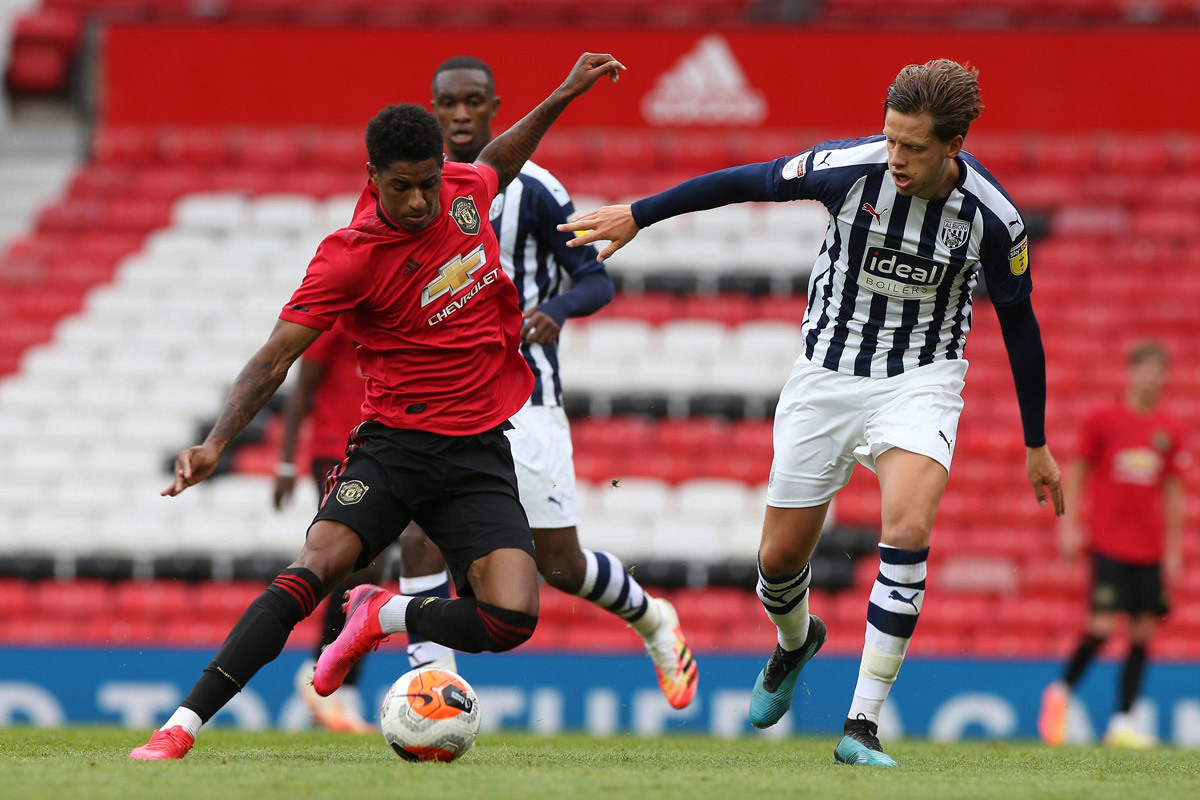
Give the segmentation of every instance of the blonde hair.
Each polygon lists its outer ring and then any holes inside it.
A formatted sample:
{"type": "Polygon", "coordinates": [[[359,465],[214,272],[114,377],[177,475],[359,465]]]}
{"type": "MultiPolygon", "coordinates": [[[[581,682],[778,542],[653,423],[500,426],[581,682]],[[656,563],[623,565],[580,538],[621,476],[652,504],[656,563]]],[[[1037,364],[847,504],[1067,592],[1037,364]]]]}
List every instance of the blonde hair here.
{"type": "Polygon", "coordinates": [[[971,122],[979,117],[982,109],[978,84],[978,70],[947,59],[936,59],[920,65],[912,64],[902,69],[888,89],[885,107],[907,115],[929,114],[932,119],[932,134],[941,141],[948,142],[956,136],[966,136],[971,122]]]}

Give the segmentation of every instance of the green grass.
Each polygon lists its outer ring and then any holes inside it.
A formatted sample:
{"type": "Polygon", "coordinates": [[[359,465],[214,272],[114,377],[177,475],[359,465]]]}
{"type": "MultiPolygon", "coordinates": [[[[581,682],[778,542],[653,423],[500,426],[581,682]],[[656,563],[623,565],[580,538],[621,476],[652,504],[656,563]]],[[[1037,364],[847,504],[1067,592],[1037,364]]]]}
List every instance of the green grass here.
{"type": "Polygon", "coordinates": [[[451,764],[408,764],[395,757],[380,738],[316,733],[205,731],[196,749],[182,762],[130,762],[127,750],[145,741],[142,732],[105,728],[29,729],[0,727],[0,797],[111,800],[152,797],[163,800],[263,798],[364,800],[383,797],[480,799],[553,797],[568,800],[624,800],[628,798],[719,798],[729,800],[860,797],[937,799],[950,797],[985,798],[1200,798],[1200,752],[1164,749],[1143,753],[1084,748],[1049,749],[1030,743],[958,743],[946,745],[914,740],[894,743],[887,748],[902,766],[891,770],[844,767],[831,762],[834,737],[730,741],[693,737],[595,739],[580,735],[543,738],[526,735],[484,735],[462,761],[451,764]]]}

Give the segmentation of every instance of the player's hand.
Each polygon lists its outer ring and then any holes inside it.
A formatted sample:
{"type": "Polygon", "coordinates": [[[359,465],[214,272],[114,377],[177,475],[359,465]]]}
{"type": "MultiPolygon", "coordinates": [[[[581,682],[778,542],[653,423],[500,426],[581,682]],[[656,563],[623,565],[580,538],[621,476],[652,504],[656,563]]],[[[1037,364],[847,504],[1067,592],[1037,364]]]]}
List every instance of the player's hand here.
{"type": "Polygon", "coordinates": [[[1027,475],[1032,485],[1039,505],[1043,507],[1047,506],[1047,492],[1052,500],[1056,516],[1062,516],[1065,512],[1065,504],[1062,487],[1062,480],[1059,468],[1048,447],[1045,445],[1040,447],[1027,447],[1027,475]]]}
{"type": "Polygon", "coordinates": [[[612,84],[618,81],[620,72],[626,70],[625,66],[608,54],[583,53],[559,89],[573,98],[586,93],[603,75],[608,75],[612,84]]]}
{"type": "Polygon", "coordinates": [[[552,344],[559,335],[561,328],[553,317],[535,308],[523,313],[523,320],[520,337],[524,341],[544,345],[552,344]]]}
{"type": "Polygon", "coordinates": [[[294,475],[276,475],[273,493],[273,506],[278,511],[283,509],[286,504],[290,501],[294,491],[296,479],[294,475]]]}
{"type": "Polygon", "coordinates": [[[188,487],[204,480],[212,474],[216,467],[222,450],[214,445],[205,443],[183,450],[178,454],[175,462],[173,483],[161,492],[161,496],[176,496],[188,487]]]}
{"type": "Polygon", "coordinates": [[[639,229],[633,217],[630,205],[612,205],[602,207],[578,216],[557,226],[557,230],[564,232],[584,232],[566,243],[568,247],[576,247],[600,241],[608,241],[609,245],[598,254],[597,261],[603,262],[635,237],[639,229]]]}

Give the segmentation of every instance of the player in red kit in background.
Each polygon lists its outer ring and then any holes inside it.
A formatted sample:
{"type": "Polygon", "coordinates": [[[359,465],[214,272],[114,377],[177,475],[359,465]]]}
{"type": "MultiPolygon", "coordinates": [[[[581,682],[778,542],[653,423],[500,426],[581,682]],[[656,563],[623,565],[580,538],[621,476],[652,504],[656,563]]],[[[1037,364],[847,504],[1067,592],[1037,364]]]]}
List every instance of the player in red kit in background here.
{"type": "MultiPolygon", "coordinates": [[[[333,328],[318,338],[301,357],[296,386],[289,396],[283,412],[284,422],[273,497],[274,508],[281,510],[292,497],[297,477],[296,451],[302,424],[306,418],[309,422],[309,446],[312,478],[319,489],[323,486],[326,476],[344,460],[347,435],[361,422],[365,383],[358,366],[354,343],[336,323],[333,328]]],[[[356,687],[361,661],[348,674],[342,688],[329,697],[321,697],[312,688],[313,669],[322,649],[336,638],[346,622],[340,595],[358,585],[379,583],[386,558],[381,557],[364,569],[354,573],[333,593],[333,599],[324,601],[321,635],[311,659],[305,661],[297,672],[296,689],[308,708],[316,725],[338,732],[375,732],[375,726],[365,721],[362,714],[363,704],[356,687]]]]}
{"type": "MultiPolygon", "coordinates": [[[[1137,727],[1130,712],[1140,689],[1148,645],[1158,621],[1168,611],[1167,590],[1182,574],[1183,472],[1189,460],[1181,445],[1181,424],[1158,405],[1167,376],[1168,354],[1158,343],[1146,342],[1134,347],[1129,357],[1128,387],[1123,399],[1094,408],[1084,420],[1078,454],[1066,489],[1069,497],[1086,497],[1088,544],[1092,562],[1092,608],[1083,637],[1066,666],[1063,678],[1047,687],[1043,695],[1038,731],[1046,742],[1057,747],[1066,739],[1066,720],[1072,692],[1096,652],[1115,629],[1118,613],[1128,614],[1130,648],[1121,677],[1119,705],[1109,725],[1104,743],[1114,746],[1145,748],[1156,743],[1155,737],[1137,727]]],[[[1077,510],[1063,517],[1059,538],[1065,557],[1078,557],[1083,541],[1077,510]]]]}
{"type": "Polygon", "coordinates": [[[569,104],[605,75],[615,82],[623,66],[609,55],[585,53],[550,96],[482,151],[474,164],[444,163],[442,131],[432,112],[411,103],[383,108],[366,126],[367,180],[350,225],[331,234],[319,245],[300,286],[283,308],[271,334],[238,375],[207,438],[177,455],[173,482],[161,494],[173,497],[212,475],[223,452],[277,391],[295,360],[339,319],[358,346],[358,362],[366,380],[365,421],[351,433],[345,460],[329,475],[320,507],[295,561],[246,609],[178,709],[130,758],[137,760],[180,759],[190,751],[201,726],[230,701],[262,667],[279,656],[293,628],[350,574],[372,562],[413,519],[440,548],[459,590],[459,599],[424,598],[420,604],[368,584],[353,589],[347,599],[347,623],[337,640],[322,652],[314,674],[314,689],[324,697],[336,691],[354,664],[390,634],[412,630],[456,650],[502,652],[521,645],[533,634],[538,615],[538,576],[528,520],[519,502],[514,463],[505,433],[507,421],[529,398],[535,380],[518,349],[522,320],[516,289],[499,264],[498,242],[486,218],[493,198],[514,179],[547,130],[569,104]]]}

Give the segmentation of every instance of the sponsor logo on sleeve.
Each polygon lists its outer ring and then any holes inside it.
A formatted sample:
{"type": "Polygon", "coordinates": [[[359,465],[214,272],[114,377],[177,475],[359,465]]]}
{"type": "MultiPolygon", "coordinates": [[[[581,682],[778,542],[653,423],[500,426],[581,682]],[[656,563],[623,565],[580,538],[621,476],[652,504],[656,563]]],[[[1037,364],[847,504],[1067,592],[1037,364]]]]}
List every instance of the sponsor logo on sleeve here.
{"type": "Polygon", "coordinates": [[[1008,255],[1011,273],[1016,276],[1020,276],[1026,272],[1028,268],[1028,237],[1026,236],[1010,250],[1008,255]]]}

